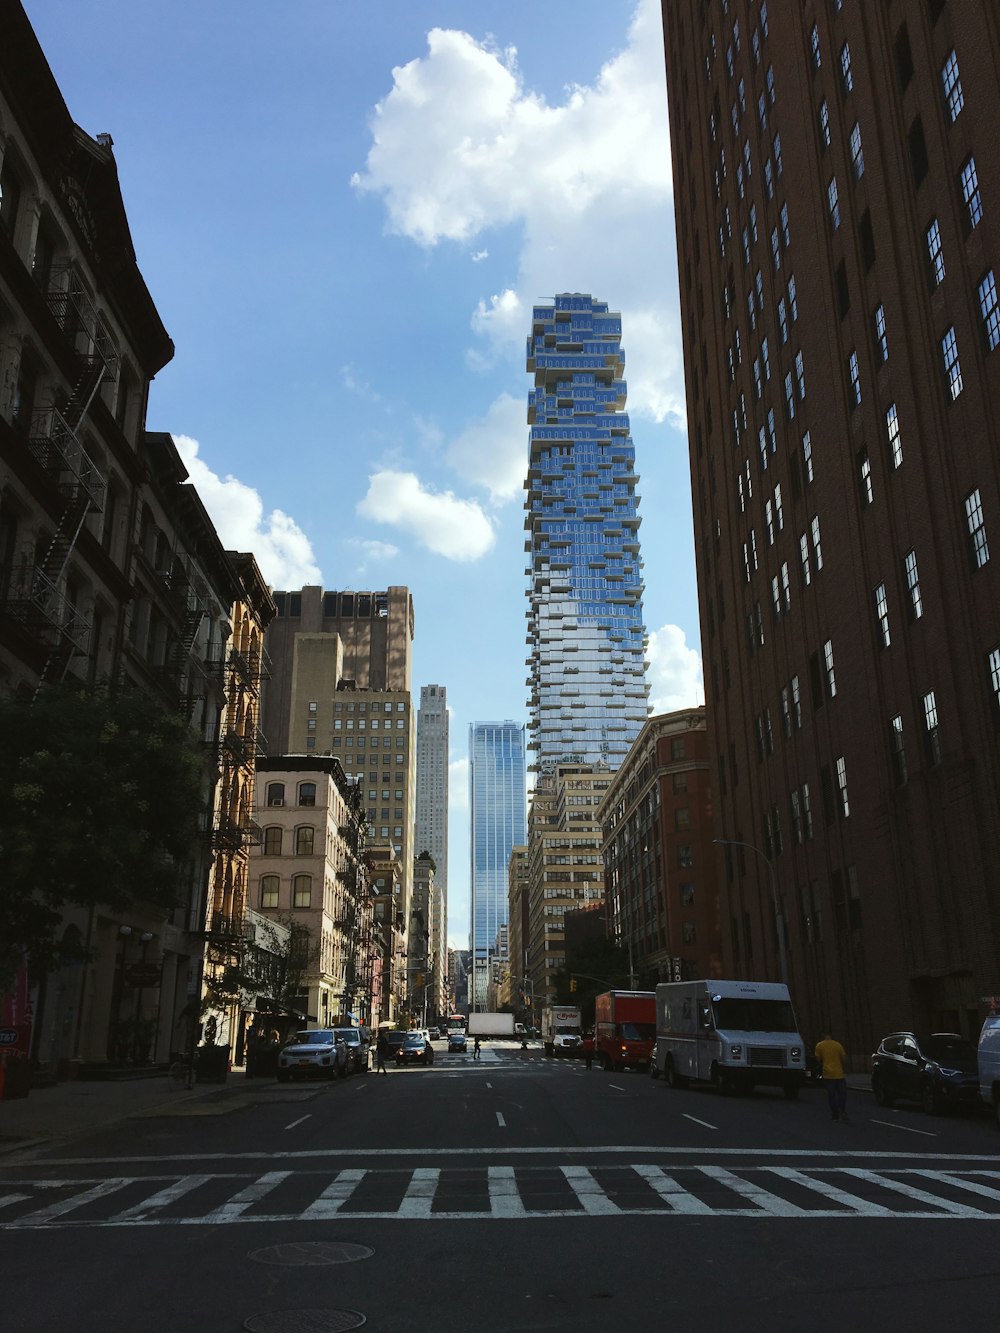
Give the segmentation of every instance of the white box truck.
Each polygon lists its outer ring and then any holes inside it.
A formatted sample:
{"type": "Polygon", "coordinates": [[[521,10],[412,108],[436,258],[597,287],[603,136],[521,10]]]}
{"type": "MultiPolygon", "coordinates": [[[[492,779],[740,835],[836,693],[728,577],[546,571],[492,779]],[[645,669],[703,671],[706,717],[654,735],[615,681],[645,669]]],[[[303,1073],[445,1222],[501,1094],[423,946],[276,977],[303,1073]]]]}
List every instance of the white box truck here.
{"type": "Polygon", "coordinates": [[[781,1087],[789,1100],[797,1097],[806,1077],[806,1052],[787,987],[783,983],[703,980],[661,984],[656,987],[657,1034],[650,1071],[654,1079],[662,1074],[673,1088],[685,1086],[689,1080],[709,1081],[723,1094],[764,1084],[781,1087]]]}
{"type": "Polygon", "coordinates": [[[581,1016],[579,1007],[559,1006],[551,1006],[543,1009],[541,1026],[543,1046],[547,1056],[567,1055],[571,1056],[579,1054],[581,1049],[581,1016]]]}
{"type": "Polygon", "coordinates": [[[490,1012],[470,1012],[468,1020],[468,1035],[472,1037],[512,1037],[514,1033],[514,1017],[512,1013],[490,1012]]]}

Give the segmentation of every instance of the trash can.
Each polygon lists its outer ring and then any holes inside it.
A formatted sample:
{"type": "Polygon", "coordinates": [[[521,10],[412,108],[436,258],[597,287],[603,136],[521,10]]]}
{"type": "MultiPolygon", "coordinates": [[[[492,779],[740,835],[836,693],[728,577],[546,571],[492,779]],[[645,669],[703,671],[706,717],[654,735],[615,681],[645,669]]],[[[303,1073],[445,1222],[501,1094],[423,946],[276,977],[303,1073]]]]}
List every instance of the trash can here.
{"type": "Polygon", "coordinates": [[[195,1062],[196,1083],[225,1083],[229,1072],[230,1050],[228,1045],[204,1045],[197,1048],[195,1062]]]}

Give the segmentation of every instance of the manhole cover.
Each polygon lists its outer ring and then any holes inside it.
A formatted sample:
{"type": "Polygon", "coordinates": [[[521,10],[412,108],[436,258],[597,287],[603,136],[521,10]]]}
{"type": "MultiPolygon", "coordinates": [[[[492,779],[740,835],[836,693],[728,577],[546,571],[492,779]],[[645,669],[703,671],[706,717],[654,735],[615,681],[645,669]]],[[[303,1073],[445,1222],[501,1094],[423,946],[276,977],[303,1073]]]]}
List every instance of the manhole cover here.
{"type": "Polygon", "coordinates": [[[320,1266],[349,1263],[373,1257],[374,1250],[367,1246],[343,1242],[290,1242],[259,1249],[249,1253],[248,1257],[257,1262],[297,1267],[302,1266],[320,1266]]]}
{"type": "Polygon", "coordinates": [[[243,1328],[253,1333],[341,1333],[363,1326],[366,1322],[365,1316],[359,1312],[348,1310],[316,1309],[301,1309],[252,1315],[245,1320],[243,1328]]]}

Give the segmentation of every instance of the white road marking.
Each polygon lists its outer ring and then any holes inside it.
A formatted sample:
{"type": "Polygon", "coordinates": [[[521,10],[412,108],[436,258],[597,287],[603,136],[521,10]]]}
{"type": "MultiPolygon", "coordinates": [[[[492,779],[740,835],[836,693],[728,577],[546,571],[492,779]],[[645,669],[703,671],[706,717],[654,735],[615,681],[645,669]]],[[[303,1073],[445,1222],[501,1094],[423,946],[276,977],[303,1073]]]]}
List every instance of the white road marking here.
{"type": "Polygon", "coordinates": [[[795,1217],[802,1216],[806,1210],[721,1167],[706,1166],[701,1168],[702,1173],[718,1181],[739,1195],[748,1199],[762,1208],[772,1216],[795,1217]]]}
{"type": "MultiPolygon", "coordinates": [[[[884,1216],[893,1216],[891,1210],[882,1205],[863,1200],[858,1195],[848,1193],[821,1179],[817,1179],[791,1168],[779,1167],[769,1167],[768,1170],[777,1174],[783,1179],[787,1179],[842,1205],[853,1215],[862,1214],[869,1217],[884,1216]]],[[[810,1209],[810,1217],[814,1213],[810,1209]]],[[[835,1215],[829,1212],[828,1216],[835,1215]]]]}
{"type": "Polygon", "coordinates": [[[506,1123],[503,1114],[497,1110],[496,1115],[499,1127],[506,1127],[506,1123]]]}
{"type": "Polygon", "coordinates": [[[240,1191],[229,1200],[207,1214],[204,1220],[208,1223],[222,1223],[234,1220],[271,1191],[292,1173],[283,1171],[266,1173],[240,1191]]]}
{"type": "Polygon", "coordinates": [[[952,1201],[875,1172],[859,1168],[843,1168],[846,1174],[875,1184],[926,1205],[930,1205],[952,1215],[960,1217],[978,1217],[993,1216],[982,1209],[952,1201]]]}
{"type": "Polygon", "coordinates": [[[617,1085],[612,1084],[608,1086],[616,1090],[623,1091],[623,1093],[626,1089],[617,1085]]]}
{"type": "MultiPolygon", "coordinates": [[[[471,1157],[501,1154],[528,1156],[566,1155],[609,1156],[717,1156],[822,1160],[827,1158],[839,1163],[847,1159],[864,1160],[936,1161],[957,1163],[967,1167],[973,1163],[989,1164],[1000,1170],[1000,1153],[978,1154],[881,1150],[740,1147],[685,1146],[659,1143],[650,1145],[626,1145],[498,1147],[434,1148],[434,1156],[471,1157]]],[[[193,1152],[157,1155],[128,1155],[111,1157],[44,1159],[45,1168],[71,1166],[91,1168],[109,1164],[142,1163],[148,1164],[199,1161],[239,1162],[261,1159],[289,1161],[335,1158],[401,1158],[427,1156],[427,1147],[365,1148],[332,1147],[327,1149],[270,1150],[264,1149],[242,1152],[193,1152]]],[[[8,1156],[2,1160],[8,1168],[24,1168],[8,1156]]],[[[68,1185],[80,1182],[65,1180],[57,1183],[68,1185]]]]}
{"type": "Polygon", "coordinates": [[[486,1085],[487,1089],[488,1089],[492,1090],[492,1086],[494,1086],[489,1082],[487,1082],[486,1085]]]}
{"type": "Polygon", "coordinates": [[[439,1168],[418,1168],[414,1171],[405,1195],[397,1211],[398,1215],[412,1218],[417,1217],[425,1218],[431,1216],[432,1205],[440,1174],[439,1168]]]}
{"type": "Polygon", "coordinates": [[[889,1122],[877,1119],[872,1119],[870,1123],[877,1124],[911,1133],[929,1137],[938,1137],[937,1132],[924,1131],[917,1129],[895,1122],[889,1122]]]}
{"type": "Polygon", "coordinates": [[[488,1179],[491,1215],[495,1217],[523,1217],[527,1214],[518,1189],[513,1167],[490,1166],[488,1179]]]}
{"type": "Polygon", "coordinates": [[[672,1211],[688,1215],[707,1215],[713,1212],[710,1206],[681,1187],[676,1180],[661,1168],[655,1166],[637,1165],[632,1168],[638,1174],[653,1188],[668,1205],[672,1211]]]}
{"type": "Polygon", "coordinates": [[[367,1173],[363,1168],[340,1171],[332,1183],[325,1188],[315,1201],[301,1214],[303,1220],[323,1220],[336,1216],[343,1204],[351,1195],[367,1173]]]}
{"type": "Polygon", "coordinates": [[[128,1221],[145,1219],[149,1214],[166,1206],[214,1178],[209,1174],[199,1174],[186,1176],[150,1196],[138,1204],[115,1215],[110,1221],[128,1221]]]}
{"type": "Polygon", "coordinates": [[[24,1201],[32,1197],[26,1194],[16,1193],[0,1196],[0,1208],[24,1201]]]}
{"type": "Polygon", "coordinates": [[[311,1117],[311,1113],[306,1115],[305,1115],[285,1126],[286,1131],[295,1127],[311,1117]]]}
{"type": "Polygon", "coordinates": [[[718,1127],[706,1122],[686,1113],[682,1113],[682,1116],[702,1126],[716,1131],[718,1127]]]}
{"type": "Polygon", "coordinates": [[[561,1169],[587,1214],[594,1215],[617,1214],[621,1211],[617,1204],[612,1201],[594,1178],[589,1168],[581,1166],[565,1166],[561,1169]]]}
{"type": "Polygon", "coordinates": [[[121,1188],[130,1182],[125,1178],[115,1178],[93,1184],[91,1188],[71,1197],[50,1205],[13,1221],[10,1225],[16,1227],[23,1224],[32,1225],[44,1224],[121,1188]]]}
{"type": "Polygon", "coordinates": [[[996,1201],[1000,1201],[1000,1189],[991,1188],[976,1181],[970,1181],[957,1174],[939,1171],[925,1171],[920,1174],[932,1180],[942,1182],[996,1201]]]}

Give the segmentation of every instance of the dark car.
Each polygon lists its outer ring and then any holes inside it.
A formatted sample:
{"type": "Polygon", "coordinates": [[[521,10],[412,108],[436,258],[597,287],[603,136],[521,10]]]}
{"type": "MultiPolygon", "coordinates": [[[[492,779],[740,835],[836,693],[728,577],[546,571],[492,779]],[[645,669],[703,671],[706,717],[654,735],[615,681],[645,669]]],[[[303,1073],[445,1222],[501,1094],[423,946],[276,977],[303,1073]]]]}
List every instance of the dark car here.
{"type": "Polygon", "coordinates": [[[912,1032],[896,1032],[884,1038],[872,1058],[872,1087],[877,1105],[890,1108],[897,1099],[919,1103],[928,1114],[937,1114],[950,1105],[978,1105],[979,1095],[976,1047],[957,1034],[941,1033],[920,1036],[912,1032]]]}
{"type": "Polygon", "coordinates": [[[407,1033],[403,1042],[396,1049],[393,1054],[397,1064],[420,1063],[427,1065],[433,1063],[434,1051],[431,1044],[421,1033],[407,1033]]]}
{"type": "Polygon", "coordinates": [[[348,1048],[348,1073],[368,1072],[369,1064],[369,1036],[366,1028],[349,1027],[335,1029],[338,1038],[343,1040],[348,1048]]]}
{"type": "Polygon", "coordinates": [[[390,1030],[383,1033],[386,1045],[385,1052],[385,1056],[386,1060],[395,1058],[398,1048],[402,1045],[408,1034],[406,1030],[390,1030]]]}

